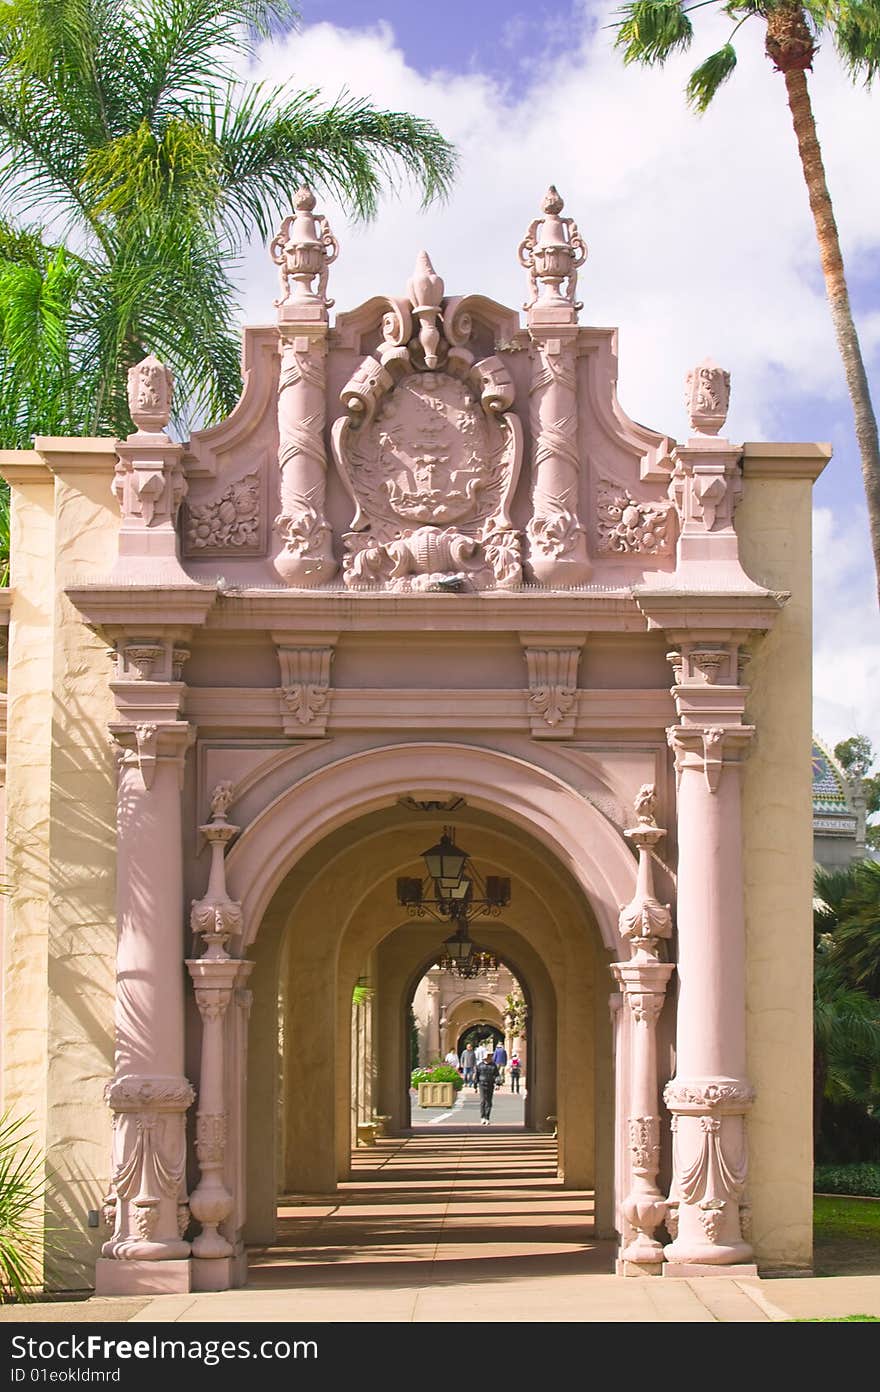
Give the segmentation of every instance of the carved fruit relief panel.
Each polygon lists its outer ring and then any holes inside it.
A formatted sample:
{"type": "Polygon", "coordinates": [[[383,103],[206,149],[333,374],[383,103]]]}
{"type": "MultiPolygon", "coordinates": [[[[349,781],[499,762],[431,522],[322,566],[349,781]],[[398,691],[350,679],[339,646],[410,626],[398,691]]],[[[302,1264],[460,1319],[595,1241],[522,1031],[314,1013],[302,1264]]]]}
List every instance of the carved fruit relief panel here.
{"type": "Polygon", "coordinates": [[[262,470],[254,470],[229,483],[220,495],[205,502],[189,501],[186,509],[184,534],[185,554],[195,559],[212,555],[261,555],[266,549],[265,526],[266,511],[263,499],[262,470]]]}

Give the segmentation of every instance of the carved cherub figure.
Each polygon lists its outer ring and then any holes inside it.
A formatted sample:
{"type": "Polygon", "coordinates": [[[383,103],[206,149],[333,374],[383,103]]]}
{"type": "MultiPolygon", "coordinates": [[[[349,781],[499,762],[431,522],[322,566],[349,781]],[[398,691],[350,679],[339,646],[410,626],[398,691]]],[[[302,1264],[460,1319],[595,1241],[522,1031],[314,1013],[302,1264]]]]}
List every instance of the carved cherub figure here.
{"type": "Polygon", "coordinates": [[[211,794],[210,801],[210,807],[212,819],[219,820],[224,820],[234,797],[234,783],[230,781],[222,781],[216,785],[211,794]]]}
{"type": "Polygon", "coordinates": [[[654,809],[656,798],[656,785],[647,783],[640,788],[634,801],[634,807],[639,825],[656,826],[654,809]]]}

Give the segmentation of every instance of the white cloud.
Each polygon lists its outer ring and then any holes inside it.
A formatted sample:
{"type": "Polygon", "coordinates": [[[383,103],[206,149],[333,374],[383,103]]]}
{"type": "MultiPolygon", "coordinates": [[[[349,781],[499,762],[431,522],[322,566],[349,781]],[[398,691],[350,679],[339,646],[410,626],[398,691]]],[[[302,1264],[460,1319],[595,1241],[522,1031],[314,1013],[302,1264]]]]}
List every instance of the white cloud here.
{"type": "Polygon", "coordinates": [[[878,630],[872,559],[868,538],[866,516],[861,512],[848,519],[836,518],[829,508],[814,509],[814,728],[830,745],[855,733],[866,734],[880,751],[880,704],[876,698],[880,685],[880,634],[878,630]]]}
{"type": "MultiPolygon", "coordinates": [[[[340,209],[323,201],[343,248],[332,273],[332,293],[343,310],[378,292],[402,293],[417,251],[425,245],[451,293],[481,292],[519,306],[526,286],[515,252],[549,182],[556,182],[591,249],[580,283],[584,322],[620,325],[620,397],[632,417],[674,435],[683,433],[682,380],[687,369],[708,352],[733,372],[731,438],[803,438],[807,431],[787,403],[789,396],[813,402],[812,431],[828,438],[832,421],[849,421],[842,376],[819,273],[815,237],[781,76],[769,68],[757,23],[739,32],[740,68],[701,120],[686,110],[682,89],[692,66],[727,37],[728,24],[700,13],[694,52],[658,71],[624,67],[603,25],[613,13],[587,5],[564,55],[540,54],[526,85],[499,85],[480,73],[423,75],[408,67],[385,24],[355,32],[320,23],[262,50],[252,76],[322,89],[329,100],[341,90],[431,118],[460,149],[460,175],[448,204],[422,212],[413,191],[385,201],[374,225],[354,228],[340,209]],[[829,425],[818,433],[814,421],[826,402],[829,425]]],[[[876,599],[864,516],[817,512],[816,603],[816,728],[832,741],[858,730],[880,743],[880,720],[876,700],[880,667],[876,599]]],[[[880,250],[880,179],[866,177],[880,145],[880,102],[848,80],[826,44],[809,82],[846,257],[858,269],[880,250]]],[[[276,276],[263,247],[247,252],[245,310],[251,323],[271,319],[276,276]]],[[[871,307],[862,325],[866,355],[880,348],[880,312],[871,307]]]]}

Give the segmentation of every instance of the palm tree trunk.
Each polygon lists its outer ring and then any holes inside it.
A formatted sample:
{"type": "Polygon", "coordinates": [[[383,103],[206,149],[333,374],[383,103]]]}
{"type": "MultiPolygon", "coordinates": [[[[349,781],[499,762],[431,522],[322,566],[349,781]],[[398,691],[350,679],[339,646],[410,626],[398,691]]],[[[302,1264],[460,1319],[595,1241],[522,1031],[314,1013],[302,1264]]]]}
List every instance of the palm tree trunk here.
{"type": "Polygon", "coordinates": [[[879,600],[880,596],[880,449],[877,424],[857,333],[851,311],[839,238],[815,126],[805,71],[796,66],[784,72],[789,104],[818,239],[821,262],[832,319],[855,417],[855,431],[860,453],[879,600]]]}

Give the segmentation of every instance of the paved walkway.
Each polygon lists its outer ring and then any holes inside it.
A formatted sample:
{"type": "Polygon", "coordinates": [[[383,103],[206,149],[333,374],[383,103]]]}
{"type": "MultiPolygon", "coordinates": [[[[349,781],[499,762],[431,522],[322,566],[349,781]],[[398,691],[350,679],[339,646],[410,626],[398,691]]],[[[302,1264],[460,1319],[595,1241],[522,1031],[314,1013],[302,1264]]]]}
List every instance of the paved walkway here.
{"type": "Polygon", "coordinates": [[[613,1245],[592,1237],[593,1194],[563,1189],[555,1174],[555,1142],[549,1136],[495,1128],[443,1130],[439,1127],[354,1152],[354,1178],[333,1195],[283,1200],[278,1245],[252,1251],[249,1286],[243,1290],[208,1294],[91,1300],[0,1310],[0,1319],[115,1320],[138,1322],[432,1322],[461,1317],[461,1311],[479,1307],[483,1319],[506,1322],[761,1322],[858,1314],[880,1315],[880,1276],[767,1280],[699,1279],[620,1279],[612,1276],[613,1245]]]}

